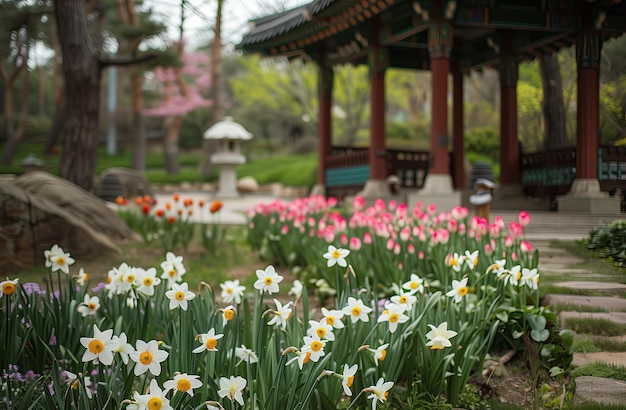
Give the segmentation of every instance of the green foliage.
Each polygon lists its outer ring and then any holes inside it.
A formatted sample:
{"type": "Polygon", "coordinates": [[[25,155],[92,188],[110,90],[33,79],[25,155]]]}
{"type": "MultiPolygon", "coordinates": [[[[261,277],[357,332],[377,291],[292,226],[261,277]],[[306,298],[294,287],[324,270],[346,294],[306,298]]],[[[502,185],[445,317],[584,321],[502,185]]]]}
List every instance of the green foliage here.
{"type": "Polygon", "coordinates": [[[578,333],[601,335],[608,336],[615,336],[626,335],[626,328],[622,325],[608,319],[589,317],[572,317],[567,319],[565,325],[570,329],[578,333]]]}
{"type": "Polygon", "coordinates": [[[275,158],[269,157],[251,160],[237,168],[237,177],[253,176],[259,184],[265,184],[273,182],[280,182],[287,186],[299,186],[310,187],[314,185],[316,181],[317,163],[317,153],[309,153],[311,154],[293,155],[286,155],[275,158]]]}
{"type": "Polygon", "coordinates": [[[408,123],[392,122],[388,122],[386,125],[386,137],[390,139],[408,140],[412,138],[412,131],[410,126],[408,123]]]}
{"type": "Polygon", "coordinates": [[[619,266],[624,267],[626,262],[626,220],[617,220],[606,226],[591,230],[589,236],[589,241],[587,247],[590,251],[603,258],[611,258],[619,266]]]}
{"type": "Polygon", "coordinates": [[[573,370],[571,375],[573,379],[580,376],[592,376],[615,379],[623,381],[626,381],[626,367],[617,365],[599,362],[586,365],[577,368],[573,370]]]}
{"type": "Polygon", "coordinates": [[[500,154],[500,138],[499,134],[495,129],[488,127],[476,128],[466,131],[465,135],[464,144],[465,150],[468,154],[473,153],[485,156],[491,160],[489,162],[499,163],[500,154]]]}

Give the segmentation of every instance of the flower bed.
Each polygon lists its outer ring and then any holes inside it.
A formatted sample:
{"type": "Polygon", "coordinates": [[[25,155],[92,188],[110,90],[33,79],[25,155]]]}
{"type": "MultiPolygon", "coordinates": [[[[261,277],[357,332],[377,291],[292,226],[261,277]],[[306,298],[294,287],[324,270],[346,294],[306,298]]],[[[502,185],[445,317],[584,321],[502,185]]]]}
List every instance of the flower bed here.
{"type": "Polygon", "coordinates": [[[185,268],[182,258],[168,251],[158,271],[156,267],[133,267],[123,264],[110,270],[107,282],[90,289],[85,272],[70,275],[71,256],[56,246],[45,254],[52,285],[45,289],[8,279],[2,283],[0,342],[4,403],[11,408],[159,409],[238,408],[281,409],[378,407],[414,393],[427,400],[458,405],[469,377],[480,372],[495,339],[521,350],[532,346],[538,354],[535,361],[555,376],[569,367],[571,336],[558,330],[553,313],[538,305],[538,254],[523,238],[523,227],[530,221],[526,212],[506,228],[500,217],[492,223],[468,215],[467,209],[457,208],[448,213],[379,201],[369,209],[357,200],[354,213],[344,214],[334,208],[335,203],[316,196],[285,203],[278,201],[250,211],[249,240],[271,264],[256,271],[257,280],[248,294],[236,279],[220,284],[219,305],[211,286],[203,284],[193,292],[184,280],[185,268]],[[282,270],[298,271],[299,280],[285,293],[282,270]],[[309,309],[310,288],[326,299],[320,311],[309,309]]]}

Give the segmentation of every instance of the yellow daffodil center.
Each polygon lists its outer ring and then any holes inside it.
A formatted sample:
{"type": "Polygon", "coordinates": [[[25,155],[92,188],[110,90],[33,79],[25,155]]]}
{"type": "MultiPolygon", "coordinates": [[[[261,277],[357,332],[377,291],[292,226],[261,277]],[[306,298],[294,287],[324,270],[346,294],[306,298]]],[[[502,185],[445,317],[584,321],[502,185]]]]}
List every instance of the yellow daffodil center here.
{"type": "Polygon", "coordinates": [[[96,304],[92,302],[88,304],[89,309],[94,310],[96,309],[96,304]]]}
{"type": "Polygon", "coordinates": [[[90,341],[88,345],[88,347],[89,351],[95,354],[98,354],[103,351],[104,345],[100,340],[95,339],[91,341],[90,341]]]}
{"type": "Polygon", "coordinates": [[[386,350],[382,350],[380,353],[380,356],[378,360],[380,361],[384,361],[386,357],[387,352],[386,350]]]}
{"type": "Polygon", "coordinates": [[[334,250],[332,253],[332,257],[336,259],[338,259],[341,255],[342,254],[338,251],[340,250],[334,250]]]}
{"type": "Polygon", "coordinates": [[[318,327],[320,328],[317,328],[316,332],[318,336],[319,337],[321,338],[325,336],[326,332],[326,329],[322,327],[318,327]]]}
{"type": "Polygon", "coordinates": [[[147,405],[148,409],[153,410],[157,410],[161,409],[162,405],[162,399],[158,397],[153,397],[148,401],[147,405]]]}
{"type": "Polygon", "coordinates": [[[388,314],[389,314],[389,310],[387,309],[385,309],[382,313],[383,315],[388,314]]]}
{"type": "Polygon", "coordinates": [[[217,340],[213,338],[208,338],[205,344],[207,348],[211,350],[216,348],[217,344],[217,340]]]}
{"type": "Polygon", "coordinates": [[[399,297],[399,302],[402,304],[406,304],[407,302],[407,297],[403,295],[399,297]]]}
{"type": "Polygon", "coordinates": [[[75,390],[79,389],[80,383],[78,379],[76,380],[71,384],[71,388],[75,390]]]}
{"type": "Polygon", "coordinates": [[[452,266],[456,266],[458,263],[457,259],[453,258],[452,260],[451,258],[450,265],[452,266]]]}
{"type": "Polygon", "coordinates": [[[112,280],[111,276],[107,276],[106,281],[107,284],[111,284],[112,280]]]}
{"type": "Polygon", "coordinates": [[[176,274],[176,270],[174,269],[172,269],[168,271],[168,273],[169,277],[173,278],[176,274]]]}
{"type": "Polygon", "coordinates": [[[230,321],[231,320],[234,318],[235,313],[232,309],[228,309],[224,311],[224,318],[225,318],[230,321]]]}
{"type": "Polygon", "coordinates": [[[517,280],[519,281],[521,277],[521,272],[518,272],[516,276],[516,280],[517,280]]]}
{"type": "Polygon", "coordinates": [[[57,260],[57,264],[60,265],[64,265],[65,263],[65,259],[62,257],[58,257],[57,260]]]}
{"type": "Polygon", "coordinates": [[[326,316],[326,323],[332,326],[334,325],[335,320],[334,316],[326,316]]]}
{"type": "Polygon", "coordinates": [[[140,356],[139,358],[140,362],[144,365],[148,365],[152,362],[153,358],[153,354],[148,351],[144,351],[140,356]]]}
{"type": "Polygon", "coordinates": [[[417,289],[419,286],[420,285],[416,282],[414,281],[410,283],[410,288],[413,289],[417,289]]]}
{"type": "Polygon", "coordinates": [[[153,283],[153,279],[150,277],[146,277],[145,279],[144,277],[143,284],[146,286],[151,286],[153,283]]]}
{"type": "Polygon", "coordinates": [[[226,290],[226,293],[231,294],[233,293],[233,289],[230,287],[229,286],[226,290]]]}
{"type": "Polygon", "coordinates": [[[185,293],[181,291],[179,291],[175,293],[175,299],[179,301],[182,301],[185,297],[185,293]]]}
{"type": "Polygon", "coordinates": [[[273,282],[273,281],[272,277],[267,276],[264,280],[264,284],[267,286],[271,285],[273,282]]]}
{"type": "Polygon", "coordinates": [[[444,348],[444,346],[442,345],[434,345],[430,346],[430,349],[433,350],[443,350],[444,348]]]}
{"type": "Polygon", "coordinates": [[[396,313],[389,315],[389,322],[394,323],[396,323],[398,321],[399,317],[400,316],[396,313]]]}
{"type": "Polygon", "coordinates": [[[323,346],[323,344],[319,341],[313,341],[310,346],[312,351],[317,352],[321,350],[323,346]]]}
{"type": "Polygon", "coordinates": [[[309,360],[311,356],[311,353],[310,352],[306,352],[305,355],[304,360],[303,358],[303,363],[306,364],[309,360]]]}
{"type": "Polygon", "coordinates": [[[535,282],[538,283],[539,283],[540,278],[538,276],[535,278],[535,282]]]}
{"type": "Polygon", "coordinates": [[[356,306],[352,308],[351,312],[353,316],[360,316],[361,312],[361,308],[360,308],[356,306]]]}
{"type": "Polygon", "coordinates": [[[191,382],[187,379],[179,379],[177,382],[177,390],[185,392],[189,391],[191,388],[191,382]]]}
{"type": "Polygon", "coordinates": [[[476,267],[478,263],[478,258],[475,258],[473,262],[474,267],[476,267]]]}
{"type": "Polygon", "coordinates": [[[88,275],[87,273],[83,273],[83,276],[82,277],[84,281],[87,281],[88,279],[88,275]]]}
{"type": "Polygon", "coordinates": [[[464,296],[468,293],[468,287],[467,287],[463,286],[465,287],[460,287],[457,291],[459,295],[464,296]]]}
{"type": "Polygon", "coordinates": [[[134,282],[135,280],[135,276],[131,274],[130,273],[127,277],[127,281],[130,283],[134,282]]]}
{"type": "Polygon", "coordinates": [[[15,291],[16,288],[14,283],[10,282],[6,282],[2,287],[2,293],[6,295],[12,295],[15,291]]]}
{"type": "Polygon", "coordinates": [[[353,383],[354,379],[354,376],[349,376],[345,379],[347,379],[346,384],[347,387],[351,387],[353,383]]]}

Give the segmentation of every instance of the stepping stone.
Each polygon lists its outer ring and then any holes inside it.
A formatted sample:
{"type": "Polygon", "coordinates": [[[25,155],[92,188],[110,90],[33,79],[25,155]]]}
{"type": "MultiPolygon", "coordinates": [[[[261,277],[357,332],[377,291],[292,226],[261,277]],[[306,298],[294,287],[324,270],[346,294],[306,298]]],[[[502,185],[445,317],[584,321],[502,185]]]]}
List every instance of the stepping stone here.
{"type": "Polygon", "coordinates": [[[626,291],[626,284],[610,282],[586,281],[565,281],[563,282],[555,282],[551,283],[553,286],[574,289],[595,290],[598,291],[626,291]]]}
{"type": "Polygon", "coordinates": [[[581,376],[576,379],[576,389],[575,396],[584,401],[590,401],[605,404],[623,405],[626,401],[626,382],[613,379],[590,376],[581,376]]]}
{"type": "Polygon", "coordinates": [[[621,324],[626,325],[626,312],[560,312],[558,315],[559,322],[565,327],[567,327],[567,320],[571,318],[576,319],[583,318],[602,319],[610,321],[617,324],[621,324]]]}
{"type": "Polygon", "coordinates": [[[597,307],[615,311],[626,310],[626,300],[618,297],[598,296],[561,295],[559,294],[549,294],[544,297],[544,305],[548,305],[555,306],[561,303],[564,303],[582,306],[597,307]]]}
{"type": "Polygon", "coordinates": [[[626,367],[626,352],[609,352],[601,351],[603,352],[581,353],[574,353],[573,358],[572,365],[578,367],[598,362],[619,366],[626,367]]]}

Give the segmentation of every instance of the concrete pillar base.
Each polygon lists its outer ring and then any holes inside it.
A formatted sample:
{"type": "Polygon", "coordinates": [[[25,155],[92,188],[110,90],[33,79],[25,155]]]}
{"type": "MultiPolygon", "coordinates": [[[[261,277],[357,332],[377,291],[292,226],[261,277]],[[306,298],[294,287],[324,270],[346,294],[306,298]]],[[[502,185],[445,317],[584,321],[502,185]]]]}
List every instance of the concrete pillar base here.
{"type": "Polygon", "coordinates": [[[226,164],[220,164],[220,169],[219,188],[217,194],[217,198],[223,199],[228,198],[236,198],[241,197],[237,189],[236,165],[226,164]]]}
{"type": "Polygon", "coordinates": [[[382,180],[368,179],[365,184],[363,189],[356,194],[362,197],[366,200],[370,199],[374,200],[378,198],[384,199],[392,196],[389,187],[389,185],[386,180],[382,180]]]}
{"type": "Polygon", "coordinates": [[[557,198],[559,212],[573,212],[595,214],[621,214],[621,199],[618,197],[611,197],[605,192],[600,191],[599,181],[596,179],[575,179],[569,193],[563,196],[557,198]]]}
{"type": "Polygon", "coordinates": [[[439,174],[432,174],[427,176],[424,184],[424,188],[416,192],[407,194],[407,204],[410,209],[414,208],[419,200],[425,206],[434,205],[438,211],[449,211],[453,208],[461,205],[461,191],[453,191],[452,179],[449,175],[439,174]]]}

